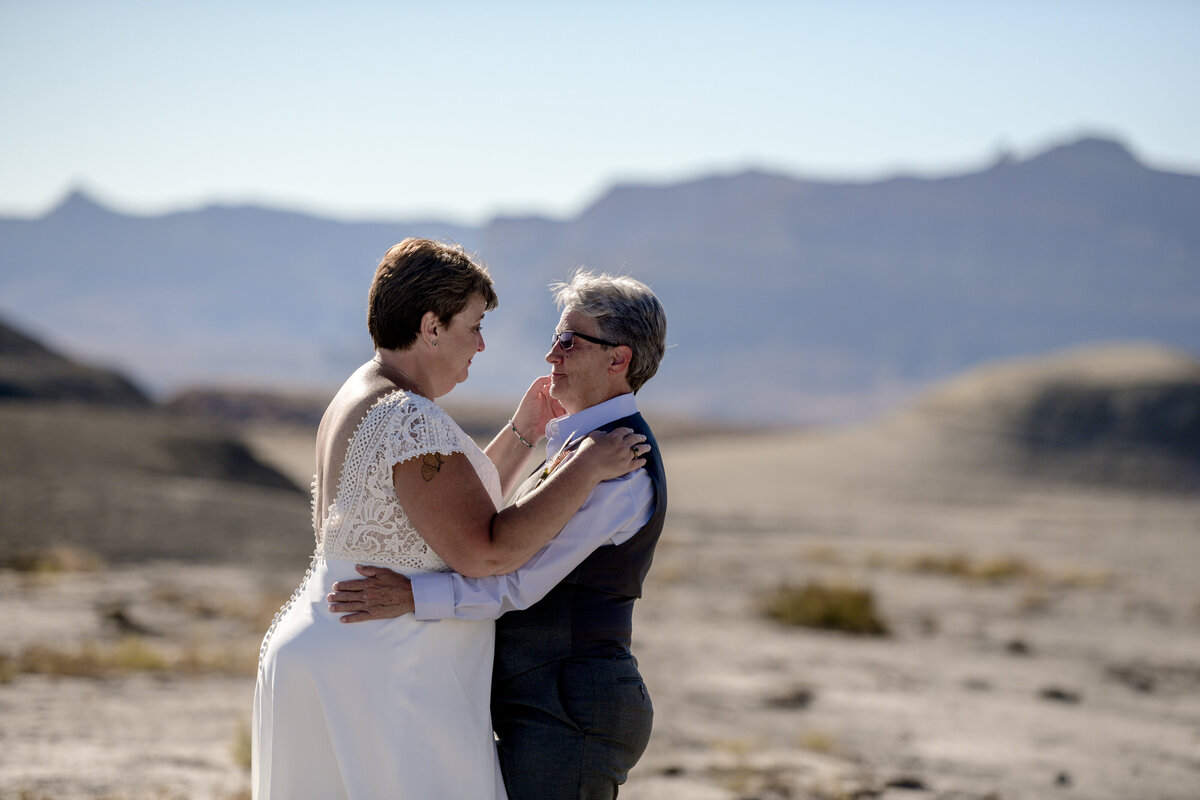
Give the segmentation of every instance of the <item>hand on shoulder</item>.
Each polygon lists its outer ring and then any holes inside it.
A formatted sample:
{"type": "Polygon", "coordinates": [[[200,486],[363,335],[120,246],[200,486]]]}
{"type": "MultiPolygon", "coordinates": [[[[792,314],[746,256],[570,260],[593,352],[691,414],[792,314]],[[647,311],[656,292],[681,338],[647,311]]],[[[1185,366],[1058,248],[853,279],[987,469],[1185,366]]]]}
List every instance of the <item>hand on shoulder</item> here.
{"type": "Polygon", "coordinates": [[[585,461],[588,469],[598,476],[599,481],[607,480],[620,477],[646,465],[645,455],[652,449],[646,442],[646,437],[625,426],[607,433],[597,430],[588,434],[578,449],[576,458],[585,461]]]}

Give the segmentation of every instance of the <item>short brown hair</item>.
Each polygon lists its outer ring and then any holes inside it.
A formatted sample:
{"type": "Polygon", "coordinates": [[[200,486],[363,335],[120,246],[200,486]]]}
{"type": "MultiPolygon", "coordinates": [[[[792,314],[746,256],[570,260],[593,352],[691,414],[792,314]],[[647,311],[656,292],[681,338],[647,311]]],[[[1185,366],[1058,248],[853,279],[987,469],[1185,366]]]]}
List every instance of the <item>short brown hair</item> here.
{"type": "Polygon", "coordinates": [[[367,321],[369,332],[376,347],[391,350],[406,348],[414,342],[419,332],[421,319],[427,311],[433,311],[442,324],[446,324],[465,307],[472,296],[478,294],[485,300],[487,310],[495,309],[498,299],[486,266],[476,261],[461,245],[410,237],[389,248],[378,265],[369,293],[367,321]]]}

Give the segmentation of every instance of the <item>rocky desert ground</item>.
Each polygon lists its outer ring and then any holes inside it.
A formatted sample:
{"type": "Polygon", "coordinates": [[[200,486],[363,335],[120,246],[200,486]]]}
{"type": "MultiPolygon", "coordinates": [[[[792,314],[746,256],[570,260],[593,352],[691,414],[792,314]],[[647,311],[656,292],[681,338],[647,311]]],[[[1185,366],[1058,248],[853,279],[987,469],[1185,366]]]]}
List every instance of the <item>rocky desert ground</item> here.
{"type": "MultiPolygon", "coordinates": [[[[679,434],[663,440],[670,481],[670,517],[635,624],[635,648],[656,706],[656,729],[649,750],[620,794],[631,800],[756,800],[866,798],[1182,800],[1200,795],[1200,495],[1186,488],[1145,485],[1126,459],[1124,471],[1086,461],[1033,459],[1013,445],[1000,406],[1019,402],[1044,375],[1027,372],[978,375],[889,418],[844,429],[679,434]],[[810,624],[792,624],[764,612],[772,598],[821,605],[810,624]]],[[[297,544],[267,548],[272,558],[238,563],[192,547],[187,558],[105,559],[79,544],[56,550],[48,530],[41,565],[8,560],[0,581],[0,799],[229,800],[248,797],[247,729],[258,643],[267,622],[304,571],[312,533],[296,529],[297,544]]],[[[254,451],[301,485],[308,484],[311,430],[274,427],[249,432],[254,451]]],[[[1098,366],[1146,386],[1126,359],[1098,366]]],[[[1077,386],[1096,377],[1076,368],[1077,386]]]]}

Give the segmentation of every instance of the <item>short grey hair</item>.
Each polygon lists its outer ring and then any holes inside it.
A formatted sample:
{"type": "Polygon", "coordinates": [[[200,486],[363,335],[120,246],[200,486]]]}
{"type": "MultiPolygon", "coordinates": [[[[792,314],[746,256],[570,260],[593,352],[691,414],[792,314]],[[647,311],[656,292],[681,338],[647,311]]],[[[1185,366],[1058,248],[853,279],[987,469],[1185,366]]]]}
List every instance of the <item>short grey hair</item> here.
{"type": "Polygon", "coordinates": [[[596,272],[580,267],[568,281],[551,284],[550,288],[560,310],[575,310],[595,320],[602,337],[630,347],[633,353],[626,378],[635,394],[656,372],[666,350],[666,317],[662,304],[646,284],[627,276],[615,276],[596,272]]]}

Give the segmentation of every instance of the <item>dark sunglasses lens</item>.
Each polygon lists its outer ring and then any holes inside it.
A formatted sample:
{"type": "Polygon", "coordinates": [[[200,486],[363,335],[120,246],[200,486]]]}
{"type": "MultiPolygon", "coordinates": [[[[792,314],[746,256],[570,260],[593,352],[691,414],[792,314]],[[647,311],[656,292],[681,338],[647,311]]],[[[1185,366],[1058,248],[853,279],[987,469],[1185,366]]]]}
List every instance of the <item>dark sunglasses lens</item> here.
{"type": "Polygon", "coordinates": [[[556,334],[556,339],[563,350],[570,350],[573,346],[574,334],[570,330],[562,333],[556,334]]]}

